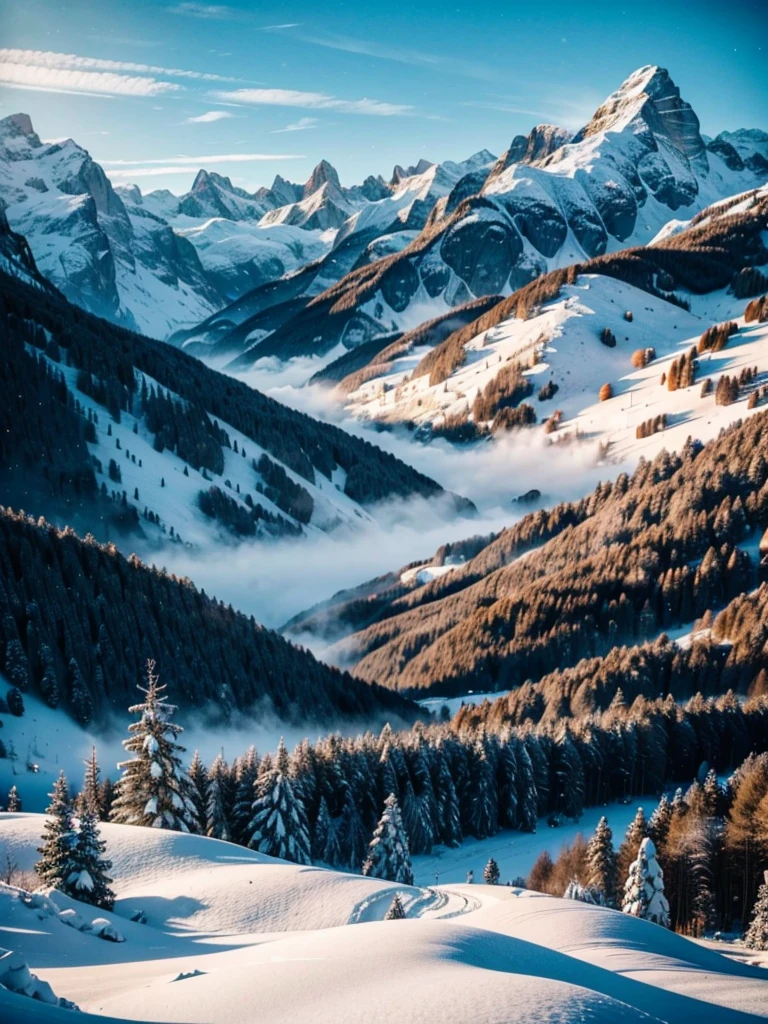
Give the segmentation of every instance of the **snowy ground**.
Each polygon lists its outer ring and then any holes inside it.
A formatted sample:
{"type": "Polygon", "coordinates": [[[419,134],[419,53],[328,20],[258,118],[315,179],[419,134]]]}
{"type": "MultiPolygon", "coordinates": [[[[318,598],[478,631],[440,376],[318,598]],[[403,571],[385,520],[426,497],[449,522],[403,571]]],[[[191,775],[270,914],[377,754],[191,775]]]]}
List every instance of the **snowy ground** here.
{"type": "Polygon", "coordinates": [[[540,853],[547,849],[554,861],[565,843],[570,844],[580,832],[587,840],[594,830],[601,816],[606,814],[617,846],[638,809],[642,805],[649,815],[656,803],[652,797],[645,801],[635,799],[626,804],[615,803],[605,806],[586,809],[578,822],[569,822],[557,828],[548,827],[546,818],[539,819],[536,833],[529,834],[514,830],[504,830],[485,840],[466,838],[458,848],[435,847],[431,854],[413,857],[415,882],[420,885],[445,884],[465,882],[468,872],[472,869],[476,881],[481,881],[483,870],[489,858],[493,857],[499,865],[501,884],[527,876],[540,853]]]}
{"type": "MultiPolygon", "coordinates": [[[[500,886],[395,887],[385,882],[277,861],[215,840],[108,824],[104,829],[118,897],[114,914],[101,914],[114,922],[126,940],[118,945],[66,927],[56,915],[39,917],[7,889],[0,888],[0,945],[17,950],[42,981],[98,1019],[249,1024],[386,1022],[578,1022],[701,1022],[705,1024],[736,1024],[768,1017],[768,972],[720,954],[731,947],[697,944],[654,926],[611,911],[500,886]],[[403,894],[409,920],[384,923],[382,918],[396,890],[403,894]],[[146,925],[127,920],[139,906],[148,916],[146,925]]],[[[0,814],[0,841],[23,869],[33,865],[43,817],[0,814]]],[[[0,1019],[9,1024],[31,1021],[65,1024],[70,1011],[44,1006],[0,990],[0,1019]]],[[[77,909],[89,920],[95,913],[78,904],[77,909]]]]}
{"type": "MultiPolygon", "coordinates": [[[[529,320],[508,319],[466,343],[466,361],[443,383],[430,386],[428,375],[410,379],[410,375],[428,350],[420,348],[396,361],[386,375],[369,381],[346,398],[347,412],[357,417],[388,422],[433,423],[471,409],[474,398],[507,362],[535,363],[525,372],[536,389],[528,402],[534,406],[540,424],[557,409],[563,416],[556,438],[577,434],[585,442],[610,443],[610,459],[627,462],[654,455],[660,448],[678,449],[690,435],[705,441],[746,412],[746,394],[732,406],[716,406],[714,392],[701,398],[701,381],[710,376],[715,384],[722,374],[737,374],[745,367],[758,366],[758,386],[768,382],[768,325],[743,323],[745,302],[723,291],[704,296],[690,296],[691,313],[615,279],[587,274],[529,320]],[[662,373],[668,373],[672,360],[689,350],[707,327],[732,318],[741,328],[722,352],[701,356],[695,384],[672,393],[659,383],[662,373]],[[635,438],[637,425],[664,412],[667,416],[668,428],[647,439],[635,438]],[[629,361],[634,350],[653,346],[657,356],[645,369],[633,370],[629,361]],[[551,379],[559,388],[552,400],[537,401],[536,392],[551,379]],[[601,343],[599,335],[607,326],[618,340],[612,349],[601,343]],[[603,383],[610,383],[615,397],[602,403],[596,398],[603,383]]],[[[541,425],[528,431],[542,431],[541,425]]]]}

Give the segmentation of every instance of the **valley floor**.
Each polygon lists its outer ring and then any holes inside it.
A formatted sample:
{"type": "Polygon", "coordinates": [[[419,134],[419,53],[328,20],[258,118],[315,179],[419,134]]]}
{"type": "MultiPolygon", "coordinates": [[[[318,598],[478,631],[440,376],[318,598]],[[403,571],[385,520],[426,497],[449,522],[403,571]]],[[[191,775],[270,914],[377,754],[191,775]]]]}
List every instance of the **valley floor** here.
{"type": "MultiPolygon", "coordinates": [[[[118,899],[114,914],[99,912],[56,895],[57,906],[75,908],[87,919],[101,915],[113,922],[126,941],[111,943],[67,927],[56,913],[31,910],[11,887],[0,886],[0,946],[18,950],[36,974],[94,1018],[238,1024],[292,1022],[416,1021],[551,1022],[677,1021],[731,1024],[768,1017],[766,970],[721,954],[738,950],[713,943],[695,943],[656,926],[612,911],[503,886],[470,885],[408,886],[282,862],[220,841],[162,831],[104,824],[118,899]],[[402,894],[408,920],[382,921],[396,890],[402,894]],[[145,912],[147,924],[129,921],[138,908],[145,912]]],[[[33,867],[43,816],[5,813],[0,816],[0,843],[24,871],[33,867]]],[[[5,1021],[67,1022],[69,1012],[0,990],[0,1018],[5,1021]]]]}

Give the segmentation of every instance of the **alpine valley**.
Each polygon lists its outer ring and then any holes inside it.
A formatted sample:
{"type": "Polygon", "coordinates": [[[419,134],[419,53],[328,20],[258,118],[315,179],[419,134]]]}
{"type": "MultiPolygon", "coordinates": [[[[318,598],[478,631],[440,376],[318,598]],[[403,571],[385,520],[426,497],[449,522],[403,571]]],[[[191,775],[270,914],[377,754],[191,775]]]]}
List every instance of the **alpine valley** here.
{"type": "MultiPolygon", "coordinates": [[[[471,61],[473,29],[463,12],[420,12],[434,35],[406,47],[311,27],[318,15],[279,8],[279,22],[256,26],[248,5],[159,4],[151,13],[175,45],[151,47],[143,20],[108,1],[115,23],[100,37],[101,14],[64,5],[85,39],[113,38],[110,58],[21,48],[27,38],[55,45],[20,5],[15,46],[1,52],[0,244],[0,1021],[225,1024],[393,1022],[744,1024],[768,1018],[768,132],[713,103],[699,117],[665,67],[639,66],[585,119],[581,102],[559,102],[586,123],[535,124],[498,155],[472,146],[436,163],[404,152],[390,176],[380,172],[377,141],[412,137],[404,121],[443,122],[452,149],[469,107],[506,121],[556,106],[550,91],[454,103],[458,81],[491,92],[491,60],[471,61]],[[349,183],[308,143],[315,169],[256,188],[239,168],[295,158],[293,138],[341,139],[337,123],[378,122],[377,137],[347,129],[338,167],[371,165],[349,183]],[[291,138],[282,156],[232,137],[225,154],[135,159],[155,143],[149,104],[170,133],[224,130],[291,138]],[[444,114],[429,114],[410,76],[445,82],[444,114]],[[439,55],[454,15],[467,31],[466,54],[439,55]],[[56,128],[82,137],[45,139],[49,102],[72,119],[56,128]],[[297,88],[271,88],[278,53],[296,75],[297,88]],[[364,99],[346,99],[344,68],[363,77],[364,99]],[[138,143],[119,119],[144,103],[138,143]],[[390,102],[372,68],[395,63],[390,102]],[[283,125],[274,108],[311,113],[283,125]],[[185,189],[145,187],[164,175],[185,189]],[[103,159],[81,143],[97,134],[103,159]]],[[[573,96],[602,80],[584,59],[573,96]]],[[[551,12],[541,15],[554,42],[565,30],[551,12]]],[[[76,45],[47,0],[39,0],[52,24],[76,45]]]]}

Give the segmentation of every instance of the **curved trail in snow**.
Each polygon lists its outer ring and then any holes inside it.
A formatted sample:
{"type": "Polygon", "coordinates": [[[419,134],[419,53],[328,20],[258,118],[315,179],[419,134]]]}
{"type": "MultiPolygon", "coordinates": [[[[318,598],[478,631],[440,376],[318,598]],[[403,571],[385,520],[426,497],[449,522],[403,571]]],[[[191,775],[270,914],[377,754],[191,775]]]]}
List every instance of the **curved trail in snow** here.
{"type": "Polygon", "coordinates": [[[424,887],[415,891],[412,887],[394,885],[389,888],[380,891],[357,904],[349,915],[348,924],[354,924],[382,920],[397,893],[402,897],[407,919],[424,918],[434,920],[449,920],[477,910],[482,906],[482,901],[478,897],[452,889],[424,887]]]}

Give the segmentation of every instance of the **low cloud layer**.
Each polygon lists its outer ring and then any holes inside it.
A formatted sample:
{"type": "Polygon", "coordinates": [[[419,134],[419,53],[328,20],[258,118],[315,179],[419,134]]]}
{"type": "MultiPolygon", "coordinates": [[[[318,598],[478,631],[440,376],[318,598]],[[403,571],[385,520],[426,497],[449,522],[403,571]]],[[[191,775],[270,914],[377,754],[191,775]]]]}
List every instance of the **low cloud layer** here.
{"type": "Polygon", "coordinates": [[[514,503],[514,499],[534,487],[540,490],[547,505],[583,496],[600,480],[615,474],[597,465],[597,446],[557,448],[527,433],[517,433],[490,443],[458,448],[440,440],[427,445],[412,440],[407,432],[381,433],[348,418],[324,387],[298,387],[316,367],[310,359],[277,368],[266,364],[245,376],[249,383],[286,404],[339,425],[390,452],[437,480],[448,490],[470,498],[479,509],[477,518],[458,518],[448,501],[392,501],[373,508],[375,522],[355,532],[344,530],[329,535],[239,546],[236,557],[223,558],[219,547],[193,551],[173,550],[162,554],[168,570],[191,577],[200,586],[272,628],[280,626],[291,617],[338,592],[414,561],[428,560],[442,543],[499,530],[519,519],[529,508],[514,503]]]}

